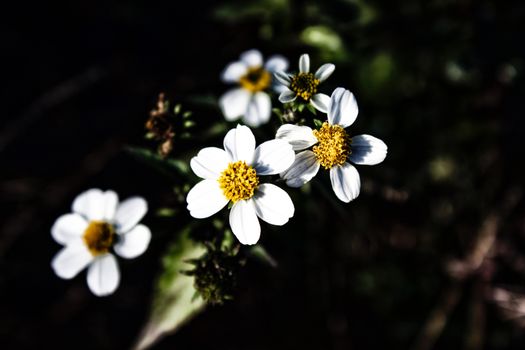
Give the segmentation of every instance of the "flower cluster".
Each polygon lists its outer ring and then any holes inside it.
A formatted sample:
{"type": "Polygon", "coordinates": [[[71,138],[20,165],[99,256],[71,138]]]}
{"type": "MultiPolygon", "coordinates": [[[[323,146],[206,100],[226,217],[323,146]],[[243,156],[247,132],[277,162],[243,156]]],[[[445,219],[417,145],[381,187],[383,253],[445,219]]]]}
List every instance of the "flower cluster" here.
{"type": "MultiPolygon", "coordinates": [[[[344,202],[350,202],[358,196],[360,191],[360,175],[352,164],[373,165],[383,161],[387,153],[387,147],[384,142],[370,135],[357,135],[353,137],[345,130],[356,120],[358,113],[357,103],[353,94],[343,88],[336,88],[330,97],[317,91],[319,84],[327,79],[336,69],[332,63],[323,64],[314,74],[310,72],[310,59],[308,54],[303,54],[299,60],[299,72],[292,75],[281,70],[274,71],[274,77],[281,86],[280,103],[292,103],[298,100],[309,103],[319,111],[327,114],[327,119],[318,130],[308,126],[284,124],[277,131],[274,140],[267,141],[255,149],[255,139],[249,128],[239,125],[224,137],[224,150],[216,148],[204,148],[191,161],[191,169],[202,179],[187,195],[188,210],[194,218],[210,217],[231,202],[232,204],[229,220],[232,231],[241,244],[256,244],[260,236],[260,227],[257,217],[271,224],[283,225],[293,216],[294,206],[287,193],[275,185],[260,182],[259,176],[277,174],[291,187],[299,187],[310,181],[318,172],[321,166],[329,171],[332,187],[337,197],[344,202]]],[[[252,50],[241,54],[241,61],[229,64],[223,74],[223,80],[238,81],[242,87],[238,90],[231,91],[221,98],[221,106],[228,121],[243,115],[245,123],[254,126],[269,120],[269,106],[265,111],[264,118],[254,118],[251,107],[245,108],[247,104],[257,104],[257,99],[253,93],[257,94],[262,87],[266,88],[271,85],[269,70],[261,69],[262,57],[258,51],[252,50]],[[230,94],[245,98],[229,98],[230,94]]],[[[281,66],[286,67],[285,61],[280,59],[281,66]]],[[[276,62],[274,57],[268,62],[276,62]]],[[[269,100],[269,96],[265,94],[265,99],[269,100]]],[[[274,69],[276,65],[269,65],[274,69]]]]}
{"type": "MultiPolygon", "coordinates": [[[[229,211],[228,220],[231,231],[241,245],[253,245],[259,242],[261,230],[259,219],[271,225],[283,226],[294,216],[295,208],[290,195],[278,184],[284,184],[297,189],[312,180],[321,168],[328,170],[332,188],[339,200],[348,203],[356,198],[360,191],[360,176],[353,164],[374,165],[384,161],[388,148],[382,140],[369,135],[352,135],[347,129],[357,119],[358,107],[354,95],[343,87],[336,88],[330,96],[320,92],[321,84],[335,71],[335,65],[328,63],[322,65],[314,73],[310,72],[310,57],[304,53],[299,60],[299,72],[287,72],[288,61],[280,55],[272,56],[264,63],[262,54],[255,49],[240,54],[240,60],[229,64],[222,73],[222,81],[239,85],[220,97],[219,106],[227,122],[240,120],[247,125],[237,124],[224,135],[222,148],[208,147],[201,149],[189,162],[190,168],[200,180],[186,194],[187,209],[192,218],[202,219],[210,217],[227,207],[229,211]],[[271,137],[257,146],[254,134],[249,127],[257,127],[270,121],[272,112],[272,95],[278,94],[278,101],[284,104],[282,115],[289,110],[302,114],[305,108],[313,113],[298,119],[299,123],[282,123],[271,137]],[[317,111],[326,114],[325,120],[320,120],[317,111]]],[[[120,273],[114,253],[122,258],[134,258],[144,253],[151,239],[150,229],[138,223],[148,211],[146,201],[138,196],[119,203],[116,192],[93,189],[80,194],[74,201],[71,213],[59,217],[51,229],[53,239],[65,246],[53,259],[52,266],[58,277],[71,279],[88,266],[87,284],[95,295],[101,296],[113,293],[119,285],[120,273]]],[[[213,242],[217,248],[192,261],[196,267],[189,275],[196,276],[195,288],[204,298],[220,303],[229,297],[234,278],[232,270],[221,265],[221,261],[237,267],[236,253],[225,253],[222,249],[223,242],[221,238],[213,242]]],[[[172,151],[176,133],[176,121],[183,121],[189,114],[177,119],[170,118],[168,103],[161,94],[157,108],[151,114],[146,126],[150,135],[162,143],[159,152],[162,162],[172,151]]],[[[181,112],[179,106],[174,109],[174,116],[181,112]]]]}

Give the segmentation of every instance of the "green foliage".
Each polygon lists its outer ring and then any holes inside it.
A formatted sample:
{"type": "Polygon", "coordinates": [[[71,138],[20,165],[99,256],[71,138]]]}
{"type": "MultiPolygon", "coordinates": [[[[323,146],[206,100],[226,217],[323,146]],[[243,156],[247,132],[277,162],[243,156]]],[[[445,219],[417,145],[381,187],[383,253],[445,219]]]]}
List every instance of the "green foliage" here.
{"type": "Polygon", "coordinates": [[[136,344],[136,349],[144,349],[149,347],[165,334],[173,332],[204,308],[205,304],[202,298],[197,295],[194,287],[195,278],[180,271],[187,270],[190,266],[187,261],[201,256],[205,251],[205,247],[195,242],[188,237],[192,226],[186,226],[169,246],[161,261],[162,265],[162,271],[158,279],[153,298],[153,302],[149,318],[136,344]]]}
{"type": "Polygon", "coordinates": [[[237,284],[237,276],[240,269],[245,263],[245,259],[239,255],[238,244],[232,249],[229,248],[223,249],[222,244],[216,246],[208,243],[206,252],[201,257],[187,261],[194,266],[193,269],[185,271],[186,274],[195,278],[194,286],[199,296],[207,303],[214,305],[222,305],[225,301],[233,299],[233,295],[237,284]]]}
{"type": "Polygon", "coordinates": [[[347,55],[343,42],[339,34],[327,26],[321,25],[314,26],[310,26],[301,31],[300,38],[302,42],[319,50],[321,59],[334,60],[343,60],[347,55]]]}
{"type": "Polygon", "coordinates": [[[154,152],[148,149],[137,147],[128,146],[124,150],[139,160],[154,168],[165,175],[169,177],[178,177],[187,178],[190,176],[189,169],[187,162],[177,159],[169,158],[165,158],[154,152]]]}

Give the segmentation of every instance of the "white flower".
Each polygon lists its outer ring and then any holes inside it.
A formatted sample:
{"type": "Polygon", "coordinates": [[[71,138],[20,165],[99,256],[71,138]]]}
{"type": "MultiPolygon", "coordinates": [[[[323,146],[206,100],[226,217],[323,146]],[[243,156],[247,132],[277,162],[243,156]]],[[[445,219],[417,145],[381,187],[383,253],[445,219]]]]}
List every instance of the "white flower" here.
{"type": "Polygon", "coordinates": [[[284,171],[293,163],[295,155],[291,145],[282,140],[272,140],[263,143],[256,148],[254,135],[248,127],[239,125],[235,129],[231,129],[224,138],[224,150],[216,147],[203,148],[191,161],[190,165],[194,173],[204,180],[195,185],[189,192],[187,196],[187,207],[193,217],[198,218],[206,218],[216,213],[232,201],[233,205],[230,212],[229,220],[232,231],[240,242],[248,245],[255,244],[259,240],[261,228],[257,217],[273,225],[283,225],[294,215],[294,206],[288,194],[277,186],[267,183],[260,183],[259,176],[277,174],[284,171]]]}
{"type": "Polygon", "coordinates": [[[263,55],[257,50],[253,49],[240,54],[240,60],[229,64],[222,73],[221,79],[227,83],[237,83],[240,87],[227,91],[219,100],[219,105],[227,121],[233,121],[242,117],[243,122],[252,127],[256,127],[269,121],[271,114],[271,100],[269,95],[265,92],[274,85],[272,82],[272,74],[277,71],[285,71],[288,67],[288,62],[284,57],[277,55],[270,57],[263,66],[263,55]]]}
{"type": "Polygon", "coordinates": [[[328,121],[324,122],[320,130],[313,130],[306,126],[299,126],[288,124],[282,126],[277,130],[276,138],[288,141],[296,151],[304,150],[297,154],[293,165],[287,170],[280,174],[289,187],[299,187],[311,180],[317,173],[321,165],[330,171],[331,184],[336,195],[342,202],[349,202],[357,197],[360,191],[360,178],[356,168],[347,161],[362,165],[374,165],[383,161],[387,153],[387,145],[379,139],[369,135],[358,135],[351,138],[344,129],[352,124],[356,120],[358,112],[357,104],[353,94],[349,91],[338,87],[332,94],[328,107],[328,121]],[[312,150],[305,149],[313,146],[312,150]]]}
{"type": "Polygon", "coordinates": [[[134,258],[144,253],[150,243],[151,233],[146,226],[138,224],[147,211],[147,203],[142,197],[132,197],[119,204],[118,196],[114,191],[108,191],[104,192],[99,189],[91,189],[77,196],[72,205],[72,213],[63,215],[56,220],[51,230],[52,237],[60,244],[65,246],[52,260],[52,267],[57,275],[64,279],[70,279],[74,277],[82,270],[89,265],[87,276],[87,282],[90,289],[96,296],[105,296],[113,293],[119,285],[120,279],[120,273],[115,256],[111,252],[111,248],[118,255],[124,258],[134,258]]]}
{"type": "Polygon", "coordinates": [[[335,71],[335,65],[330,63],[323,64],[314,74],[310,72],[310,59],[308,54],[302,54],[299,60],[299,72],[294,75],[290,75],[282,71],[277,71],[274,75],[277,80],[287,88],[279,95],[279,101],[283,103],[290,103],[294,101],[299,97],[303,99],[303,101],[308,102],[321,112],[327,113],[330,97],[325,94],[317,93],[317,88],[319,84],[327,79],[335,71]]]}

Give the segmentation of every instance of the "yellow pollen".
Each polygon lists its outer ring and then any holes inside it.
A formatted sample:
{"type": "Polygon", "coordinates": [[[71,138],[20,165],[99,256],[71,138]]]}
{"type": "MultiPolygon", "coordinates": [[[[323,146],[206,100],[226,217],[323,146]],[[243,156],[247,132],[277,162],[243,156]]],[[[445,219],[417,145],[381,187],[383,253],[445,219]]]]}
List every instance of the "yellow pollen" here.
{"type": "Polygon", "coordinates": [[[227,169],[222,172],[218,180],[220,187],[223,191],[225,197],[234,202],[251,198],[254,194],[255,189],[259,186],[259,181],[255,169],[248,165],[243,161],[237,161],[228,165],[227,169]]]}
{"type": "Polygon", "coordinates": [[[115,230],[114,226],[106,222],[102,221],[91,221],[88,226],[84,232],[83,239],[91,254],[95,256],[103,254],[108,253],[110,249],[114,242],[115,230]]]}
{"type": "Polygon", "coordinates": [[[351,153],[350,145],[352,141],[344,129],[338,125],[331,125],[327,122],[324,122],[320,130],[314,130],[313,133],[319,142],[312,149],[318,161],[325,169],[329,169],[337,165],[342,165],[346,162],[347,158],[351,153]]]}
{"type": "Polygon", "coordinates": [[[318,79],[316,79],[313,73],[299,73],[291,78],[290,89],[298,96],[302,97],[304,101],[308,101],[313,95],[317,93],[317,87],[321,81],[318,79]]]}
{"type": "Polygon", "coordinates": [[[240,85],[245,89],[251,92],[257,92],[262,91],[266,89],[270,86],[271,82],[271,76],[269,72],[265,70],[261,67],[253,67],[248,69],[248,72],[240,78],[240,85]]]}

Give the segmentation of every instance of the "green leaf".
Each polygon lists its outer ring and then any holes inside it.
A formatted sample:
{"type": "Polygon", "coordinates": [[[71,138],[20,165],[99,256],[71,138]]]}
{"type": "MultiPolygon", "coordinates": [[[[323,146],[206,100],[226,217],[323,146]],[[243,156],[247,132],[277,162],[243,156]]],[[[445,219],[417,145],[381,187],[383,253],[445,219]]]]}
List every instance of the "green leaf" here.
{"type": "Polygon", "coordinates": [[[317,114],[316,110],[314,106],[310,104],[309,104],[305,106],[307,107],[307,108],[312,114],[316,115],[317,114]]]}
{"type": "Polygon", "coordinates": [[[323,122],[321,120],[317,119],[313,119],[314,124],[317,129],[320,129],[322,126],[323,122]]]}
{"type": "Polygon", "coordinates": [[[137,147],[128,147],[124,150],[133,156],[156,169],[160,172],[170,177],[176,177],[180,176],[187,177],[189,176],[189,167],[187,163],[183,161],[178,159],[168,158],[164,158],[148,149],[137,147]]]}
{"type": "MultiPolygon", "coordinates": [[[[205,107],[214,109],[218,109],[219,108],[218,103],[216,97],[210,94],[206,94],[202,95],[192,95],[188,97],[188,101],[193,104],[200,105],[201,107],[205,107]]],[[[185,116],[188,117],[192,114],[185,116]]]]}
{"type": "Polygon", "coordinates": [[[249,254],[253,257],[262,262],[274,268],[276,268],[278,265],[277,261],[273,258],[261,244],[257,244],[259,245],[252,246],[249,250],[249,254]]]}
{"type": "Polygon", "coordinates": [[[299,104],[297,105],[297,109],[299,112],[303,112],[304,108],[305,108],[305,104],[299,104]]]}
{"type": "Polygon", "coordinates": [[[300,35],[300,40],[304,43],[320,50],[320,54],[323,59],[332,59],[341,60],[347,55],[342,38],[338,33],[329,27],[321,25],[306,27],[300,35]]]}
{"type": "Polygon", "coordinates": [[[139,350],[148,348],[168,333],[172,333],[198,313],[204,309],[205,304],[201,297],[197,295],[194,286],[194,277],[180,272],[193,268],[186,261],[197,258],[206,252],[204,246],[196,243],[189,238],[191,227],[187,226],[170,246],[162,259],[162,272],[158,279],[149,318],[143,328],[134,348],[139,350]]]}
{"type": "Polygon", "coordinates": [[[160,217],[173,217],[176,213],[177,212],[175,209],[166,207],[164,208],[160,208],[156,211],[156,215],[160,217]]]}
{"type": "Polygon", "coordinates": [[[272,112],[276,114],[277,116],[282,118],[283,114],[281,110],[278,108],[274,108],[273,107],[272,112]]]}
{"type": "Polygon", "coordinates": [[[185,122],[184,120],[183,126],[186,128],[190,128],[194,126],[195,124],[195,122],[191,120],[186,120],[185,122]]]}

